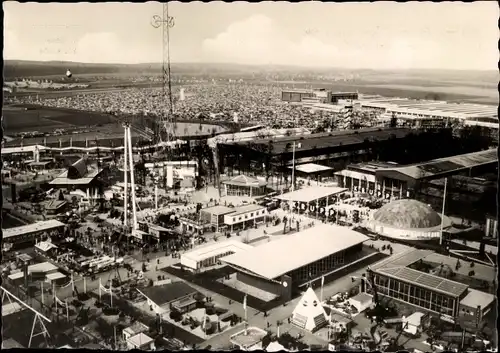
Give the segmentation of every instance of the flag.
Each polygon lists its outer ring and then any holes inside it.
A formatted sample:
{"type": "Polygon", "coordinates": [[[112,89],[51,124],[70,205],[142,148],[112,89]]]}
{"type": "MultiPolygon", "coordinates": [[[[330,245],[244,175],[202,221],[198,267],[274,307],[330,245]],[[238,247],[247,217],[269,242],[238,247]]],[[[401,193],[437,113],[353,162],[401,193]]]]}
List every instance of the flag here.
{"type": "Polygon", "coordinates": [[[321,286],[324,286],[324,281],[325,279],[323,275],[321,281],[321,286]]]}
{"type": "Polygon", "coordinates": [[[247,310],[247,294],[245,294],[243,302],[243,309],[246,310],[247,310]]]}

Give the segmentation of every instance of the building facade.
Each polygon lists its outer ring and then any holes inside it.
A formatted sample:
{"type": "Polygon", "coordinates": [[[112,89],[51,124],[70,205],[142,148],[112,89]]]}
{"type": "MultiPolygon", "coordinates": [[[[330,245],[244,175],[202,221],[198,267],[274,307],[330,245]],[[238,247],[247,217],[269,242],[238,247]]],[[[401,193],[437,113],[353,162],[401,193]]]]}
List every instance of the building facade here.
{"type": "Polygon", "coordinates": [[[437,291],[424,288],[416,283],[412,283],[388,277],[381,274],[377,274],[374,276],[378,294],[393,298],[436,313],[441,313],[453,317],[458,316],[460,299],[462,299],[465,295],[465,291],[462,296],[447,295],[437,291]]]}
{"type": "Polygon", "coordinates": [[[265,194],[266,185],[266,181],[261,181],[256,178],[243,175],[239,175],[227,181],[223,181],[224,188],[226,196],[243,196],[252,197],[261,196],[265,194]]]}

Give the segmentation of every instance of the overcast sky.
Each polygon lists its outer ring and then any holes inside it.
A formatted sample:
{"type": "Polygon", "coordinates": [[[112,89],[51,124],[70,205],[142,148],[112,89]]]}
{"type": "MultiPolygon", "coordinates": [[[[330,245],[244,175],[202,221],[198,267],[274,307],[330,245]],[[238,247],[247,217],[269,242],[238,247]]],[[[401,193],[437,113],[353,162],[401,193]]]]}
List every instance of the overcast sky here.
{"type": "MultiPolygon", "coordinates": [[[[171,29],[171,62],[226,62],[248,64],[277,64],[319,67],[371,68],[375,69],[394,68],[436,68],[496,70],[498,61],[498,3],[492,2],[452,3],[349,3],[343,4],[312,2],[295,3],[267,2],[251,4],[243,2],[235,3],[212,2],[208,3],[169,3],[170,14],[175,17],[175,27],[171,29]]],[[[101,63],[143,63],[162,61],[161,30],[151,27],[151,16],[162,13],[162,4],[154,2],[139,4],[117,3],[94,4],[84,3],[49,3],[45,4],[4,2],[4,59],[55,60],[101,63]]]]}

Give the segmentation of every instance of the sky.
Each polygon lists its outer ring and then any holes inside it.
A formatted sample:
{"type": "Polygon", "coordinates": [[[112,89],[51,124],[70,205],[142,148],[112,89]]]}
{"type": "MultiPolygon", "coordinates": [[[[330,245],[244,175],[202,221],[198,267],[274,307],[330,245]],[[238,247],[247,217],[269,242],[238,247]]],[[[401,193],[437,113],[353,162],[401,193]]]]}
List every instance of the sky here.
{"type": "MultiPolygon", "coordinates": [[[[170,54],[172,62],[195,63],[199,62],[322,67],[381,69],[431,69],[496,70],[498,66],[498,26],[499,10],[496,1],[466,3],[456,2],[428,3],[417,2],[401,3],[386,2],[366,3],[323,3],[314,1],[299,3],[277,2],[247,3],[243,2],[169,3],[169,14],[174,17],[175,25],[170,31],[170,54]]],[[[141,63],[162,62],[162,30],[151,25],[152,15],[162,15],[162,4],[156,2],[138,3],[45,3],[47,4],[3,2],[4,15],[4,59],[87,62],[92,63],[141,63]]]]}

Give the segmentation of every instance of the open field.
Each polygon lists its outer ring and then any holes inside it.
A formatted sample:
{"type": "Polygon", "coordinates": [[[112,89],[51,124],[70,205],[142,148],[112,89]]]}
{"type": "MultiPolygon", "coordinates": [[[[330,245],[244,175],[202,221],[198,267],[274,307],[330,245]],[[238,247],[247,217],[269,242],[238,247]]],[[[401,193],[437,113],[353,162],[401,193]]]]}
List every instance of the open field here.
{"type": "Polygon", "coordinates": [[[7,135],[9,134],[30,131],[49,132],[59,128],[83,127],[96,125],[113,123],[117,121],[114,117],[108,114],[104,114],[91,112],[84,112],[75,110],[28,106],[16,105],[2,108],[4,133],[7,135]],[[23,109],[28,107],[28,111],[23,109]]]}

